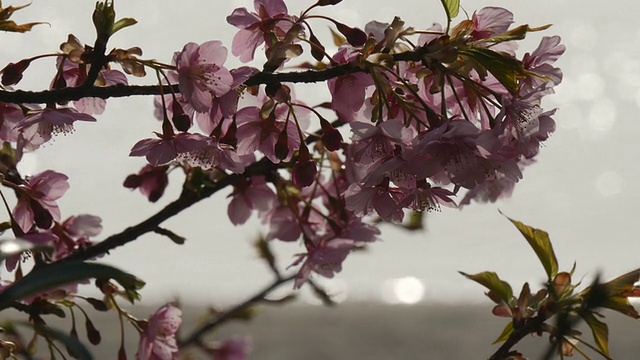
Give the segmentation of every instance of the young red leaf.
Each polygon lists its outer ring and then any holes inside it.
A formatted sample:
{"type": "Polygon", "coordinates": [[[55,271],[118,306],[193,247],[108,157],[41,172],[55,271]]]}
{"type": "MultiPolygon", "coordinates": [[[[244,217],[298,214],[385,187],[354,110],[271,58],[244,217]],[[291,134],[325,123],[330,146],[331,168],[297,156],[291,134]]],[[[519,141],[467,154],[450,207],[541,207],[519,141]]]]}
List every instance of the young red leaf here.
{"type": "Polygon", "coordinates": [[[611,309],[633,318],[640,319],[640,315],[629,301],[628,294],[636,293],[637,287],[633,285],[640,279],[640,269],[637,269],[620,276],[606,283],[600,284],[596,284],[582,291],[581,295],[585,298],[590,296],[599,298],[597,306],[611,309]]]}

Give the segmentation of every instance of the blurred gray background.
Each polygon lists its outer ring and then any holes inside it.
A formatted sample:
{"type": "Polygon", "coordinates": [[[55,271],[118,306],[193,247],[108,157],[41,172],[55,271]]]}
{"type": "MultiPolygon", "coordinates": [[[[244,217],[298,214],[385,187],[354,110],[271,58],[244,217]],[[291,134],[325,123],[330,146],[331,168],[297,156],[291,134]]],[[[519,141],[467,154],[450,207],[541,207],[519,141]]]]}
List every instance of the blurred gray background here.
{"type": "MultiPolygon", "coordinates": [[[[320,281],[341,301],[407,304],[481,304],[490,309],[482,287],[459,276],[457,270],[473,273],[492,269],[518,289],[527,280],[536,289],[544,279],[544,270],[517,231],[498,211],[549,232],[562,269],[569,270],[576,260],[576,276],[586,282],[600,271],[606,279],[640,267],[638,234],[638,193],[634,186],[640,182],[640,169],[638,165],[640,125],[640,28],[637,24],[640,2],[574,1],[461,1],[468,14],[484,6],[503,6],[515,13],[515,23],[539,26],[550,23],[555,25],[544,32],[530,34],[519,50],[520,55],[534,50],[542,36],[559,34],[568,50],[558,63],[565,76],[555,95],[549,96],[543,108],[560,108],[555,117],[558,128],[542,149],[537,164],[530,166],[510,199],[487,205],[472,204],[461,211],[448,209],[427,216],[427,231],[411,233],[383,225],[382,241],[369,247],[367,252],[350,255],[336,279],[320,281]]],[[[152,233],[125,247],[116,250],[105,260],[148,281],[141,294],[148,305],[178,299],[190,304],[227,304],[245,298],[270,281],[271,275],[263,263],[257,260],[251,243],[264,228],[254,219],[243,227],[233,227],[226,215],[228,189],[165,223],[166,227],[188,239],[182,247],[152,233]]],[[[181,185],[182,175],[173,173],[169,192],[156,204],[149,204],[144,197],[120,186],[124,178],[144,165],[144,159],[126,157],[132,145],[160,128],[153,116],[152,98],[111,99],[97,123],[76,124],[76,134],[59,138],[28,157],[22,169],[25,175],[51,168],[69,175],[71,188],[60,202],[63,217],[86,212],[103,217],[104,237],[147,218],[175,197],[181,185]]],[[[251,1],[216,1],[116,0],[117,17],[134,17],[140,23],[115,35],[111,47],[142,46],[144,57],[169,62],[174,51],[180,50],[185,43],[221,39],[229,49],[235,31],[224,19],[238,5],[252,9],[251,1]]],[[[46,20],[51,26],[40,26],[25,35],[3,34],[2,63],[56,50],[70,32],[89,45],[95,40],[90,17],[95,2],[83,0],[35,0],[30,8],[16,13],[16,21],[46,20]]],[[[326,8],[326,14],[348,24],[362,27],[370,20],[390,22],[395,14],[417,29],[446,20],[438,0],[403,0],[384,2],[346,0],[337,6],[326,8]]],[[[44,60],[26,75],[22,86],[33,90],[47,87],[54,73],[53,61],[44,60]]],[[[297,97],[311,104],[326,101],[328,94],[325,84],[296,86],[297,97]]],[[[292,255],[303,250],[298,244],[275,244],[282,269],[292,263],[292,255]]],[[[291,13],[298,13],[313,1],[295,0],[289,5],[291,13]]],[[[316,33],[329,42],[328,23],[316,22],[316,33]]],[[[311,305],[317,301],[303,289],[301,297],[311,305]]],[[[151,74],[137,83],[152,84],[155,78],[151,74]]],[[[501,331],[500,325],[490,328],[491,337],[501,331]]],[[[227,68],[238,66],[239,62],[229,58],[227,68]]],[[[630,335],[637,339],[640,332],[637,326],[630,335]]]]}

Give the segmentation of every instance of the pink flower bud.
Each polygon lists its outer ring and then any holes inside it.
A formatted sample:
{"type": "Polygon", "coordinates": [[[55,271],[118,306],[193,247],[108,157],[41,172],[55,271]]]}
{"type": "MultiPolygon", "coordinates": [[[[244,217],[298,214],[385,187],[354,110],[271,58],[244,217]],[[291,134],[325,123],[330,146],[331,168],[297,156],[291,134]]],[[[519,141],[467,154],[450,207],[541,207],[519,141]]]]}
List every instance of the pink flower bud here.
{"type": "Polygon", "coordinates": [[[282,160],[286,159],[289,153],[288,140],[287,129],[285,128],[280,134],[278,138],[277,142],[275,146],[275,154],[277,158],[277,159],[282,160]]]}
{"type": "Polygon", "coordinates": [[[31,60],[27,59],[23,59],[17,63],[9,63],[2,71],[2,77],[1,81],[3,85],[7,86],[8,85],[15,85],[21,80],[23,76],[23,72],[27,69],[30,64],[31,60]]]}
{"type": "Polygon", "coordinates": [[[331,151],[335,151],[340,149],[342,145],[343,140],[342,136],[339,131],[332,126],[328,121],[324,119],[320,119],[321,123],[322,133],[323,131],[322,138],[322,142],[327,150],[331,151]]]}
{"type": "Polygon", "coordinates": [[[292,181],[296,186],[301,188],[309,186],[314,182],[317,174],[317,170],[315,162],[310,157],[308,148],[304,145],[302,145],[299,152],[299,157],[297,163],[293,166],[292,173],[292,181]]]}
{"type": "Polygon", "coordinates": [[[367,34],[363,31],[357,28],[352,28],[344,24],[336,22],[336,25],[339,32],[343,34],[351,45],[356,47],[364,45],[367,39],[367,34]]]}

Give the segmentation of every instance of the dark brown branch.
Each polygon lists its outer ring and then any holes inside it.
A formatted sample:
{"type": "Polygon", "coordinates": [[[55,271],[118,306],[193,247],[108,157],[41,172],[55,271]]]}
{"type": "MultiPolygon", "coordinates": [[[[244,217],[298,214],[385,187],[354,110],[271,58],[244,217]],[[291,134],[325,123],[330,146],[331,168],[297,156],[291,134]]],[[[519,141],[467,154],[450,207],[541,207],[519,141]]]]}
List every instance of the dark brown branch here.
{"type": "Polygon", "coordinates": [[[225,322],[236,317],[241,315],[248,309],[255,304],[265,300],[265,297],[272,291],[281,285],[294,279],[296,275],[293,275],[283,278],[278,277],[268,286],[250,298],[228,310],[220,313],[201,325],[185,338],[178,341],[179,347],[182,347],[198,343],[205,334],[225,322]]]}
{"type": "Polygon", "coordinates": [[[168,86],[148,85],[150,86],[116,84],[118,85],[103,87],[77,87],[35,92],[18,90],[16,91],[0,91],[0,102],[11,103],[37,103],[60,102],[76,100],[88,97],[94,97],[106,99],[110,98],[134,96],[147,95],[158,95],[161,93],[180,92],[177,85],[168,86]]]}
{"type": "MultiPolygon", "coordinates": [[[[88,97],[95,97],[104,99],[121,97],[166,94],[172,92],[179,93],[178,85],[132,85],[116,84],[118,85],[104,87],[84,86],[34,92],[20,90],[12,91],[0,90],[0,102],[11,103],[43,103],[73,101],[88,97]]],[[[299,72],[284,72],[280,73],[260,72],[248,79],[244,84],[249,86],[282,82],[297,83],[309,83],[322,82],[343,75],[361,72],[367,72],[368,70],[353,63],[349,63],[321,70],[311,70],[299,72]]],[[[419,61],[428,55],[424,47],[419,49],[393,55],[394,61],[419,61]]]]}
{"type": "Polygon", "coordinates": [[[507,358],[510,352],[512,347],[525,337],[530,334],[536,333],[540,331],[541,326],[544,324],[545,318],[540,316],[536,316],[528,320],[523,326],[518,328],[514,330],[506,341],[500,347],[488,360],[503,360],[507,358]]]}
{"type": "Polygon", "coordinates": [[[232,184],[239,178],[244,177],[248,177],[259,174],[265,174],[276,169],[278,166],[273,164],[266,158],[249,166],[243,174],[236,174],[228,175],[217,181],[213,186],[207,187],[199,191],[184,188],[180,197],[146,220],[134,226],[129,227],[117,234],[115,234],[96,244],[75,252],[67,257],[56,262],[80,261],[91,259],[104,254],[115,248],[126,244],[149,232],[153,232],[161,223],[202,200],[209,197],[227,186],[232,184]]]}

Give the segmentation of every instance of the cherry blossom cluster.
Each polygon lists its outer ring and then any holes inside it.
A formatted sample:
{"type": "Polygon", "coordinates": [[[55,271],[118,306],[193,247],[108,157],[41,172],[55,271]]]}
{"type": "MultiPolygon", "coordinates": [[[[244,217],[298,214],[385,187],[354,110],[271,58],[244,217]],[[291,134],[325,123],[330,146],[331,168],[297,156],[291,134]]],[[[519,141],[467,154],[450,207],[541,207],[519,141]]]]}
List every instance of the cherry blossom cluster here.
{"type": "Polygon", "coordinates": [[[309,44],[316,61],[327,61],[329,70],[347,66],[357,70],[331,77],[327,82],[331,101],[323,110],[294,99],[292,84],[278,81],[267,82],[266,87],[247,86],[259,71],[249,67],[228,70],[224,66],[229,51],[217,40],[198,45],[191,42],[174,55],[173,70],[165,75],[170,83],[177,83],[180,91],[156,98],[156,117],[162,121],[162,132],[136,143],[130,155],[146,157],[150,164],[135,176],[135,185],[153,201],[164,189],[169,164],[242,174],[250,164],[263,160],[279,166],[280,171],[241,178],[233,184],[228,216],[235,225],[243,224],[254,209],[269,228],[267,238],[288,241],[303,240],[306,250],[292,265],[302,264],[295,287],[300,287],[312,271],[331,278],[351,250],[376,239],[379,230],[365,220],[374,215],[387,222],[401,223],[407,211],[423,211],[457,206],[455,197],[462,188],[468,190],[459,205],[468,204],[471,200],[492,201],[509,194],[522,175],[522,169],[532,162],[541,144],[554,130],[553,110],[543,111],[541,101],[563,79],[561,71],[552,65],[565,50],[558,37],[544,37],[537,48],[520,59],[516,58],[517,41],[536,29],[526,26],[512,27],[513,15],[506,9],[491,7],[480,10],[448,31],[438,24],[419,32],[397,18],[390,23],[370,22],[362,30],[337,23],[337,29],[345,36],[335,55],[327,55],[308,23],[311,8],[297,16],[289,14],[283,1],[255,1],[255,12],[239,7],[226,20],[240,29],[233,40],[232,53],[245,63],[251,61],[262,44],[267,61],[263,68],[275,72],[303,53],[303,43],[309,44]],[[336,128],[341,125],[351,130],[349,138],[336,128]],[[325,110],[331,110],[335,121],[329,122],[325,110]]]}
{"type": "MultiPolygon", "coordinates": [[[[7,224],[16,237],[54,249],[36,256],[37,263],[60,263],[83,252],[97,256],[110,250],[110,243],[102,250],[89,239],[101,234],[100,218],[90,215],[73,216],[63,221],[56,202],[69,188],[66,175],[50,170],[22,179],[15,167],[25,152],[34,151],[57,135],[74,132],[74,121],[97,121],[94,116],[103,114],[109,96],[155,95],[155,117],[160,121],[152,136],[133,144],[129,156],[146,157],[147,164],[124,180],[124,187],[137,189],[153,203],[162,197],[169,181],[167,173],[179,167],[186,175],[185,188],[200,196],[199,189],[232,186],[228,206],[229,220],[236,225],[244,224],[255,211],[267,228],[266,240],[301,241],[305,249],[289,265],[297,269],[294,287],[299,288],[315,274],[333,278],[350,252],[378,239],[377,222],[403,223],[407,214],[494,200],[510,195],[524,168],[533,162],[542,142],[555,130],[554,111],[542,109],[542,100],[562,81],[562,73],[554,64],[565,50],[558,36],[543,36],[537,48],[519,58],[517,41],[548,26],[533,28],[526,25],[514,26],[513,14],[504,8],[485,7],[454,26],[448,10],[447,23],[417,30],[396,17],[389,23],[373,21],[358,29],[316,13],[320,7],[337,5],[341,0],[319,0],[298,15],[290,14],[284,0],[254,0],[254,9],[237,8],[225,20],[238,29],[230,50],[243,64],[262,58],[262,69],[245,65],[231,70],[224,66],[230,52],[220,40],[186,44],[167,64],[142,58],[141,47],[107,50],[108,37],[136,22],[127,18],[114,22],[113,2],[98,3],[93,19],[99,37],[92,47],[70,34],[58,51],[11,63],[3,69],[0,102],[0,139],[6,144],[2,150],[3,184],[15,192],[17,200],[7,224]],[[1,101],[3,93],[9,96],[32,61],[55,57],[55,73],[41,101],[1,101]],[[326,81],[329,101],[312,105],[297,99],[294,84],[326,81]],[[312,19],[332,22],[336,52],[330,55],[309,24],[312,19]],[[129,84],[129,76],[144,77],[148,71],[156,74],[158,85],[137,93],[129,84]],[[117,63],[122,71],[110,66],[117,63]]],[[[132,321],[142,335],[137,357],[147,359],[177,359],[176,332],[181,323],[179,309],[167,304],[146,322],[132,321]]],[[[221,359],[226,345],[244,353],[247,347],[240,341],[210,348],[214,357],[221,359]]],[[[6,268],[13,272],[26,257],[37,252],[23,252],[6,260],[6,268]]],[[[108,298],[117,291],[105,284],[101,290],[108,298]]]]}

